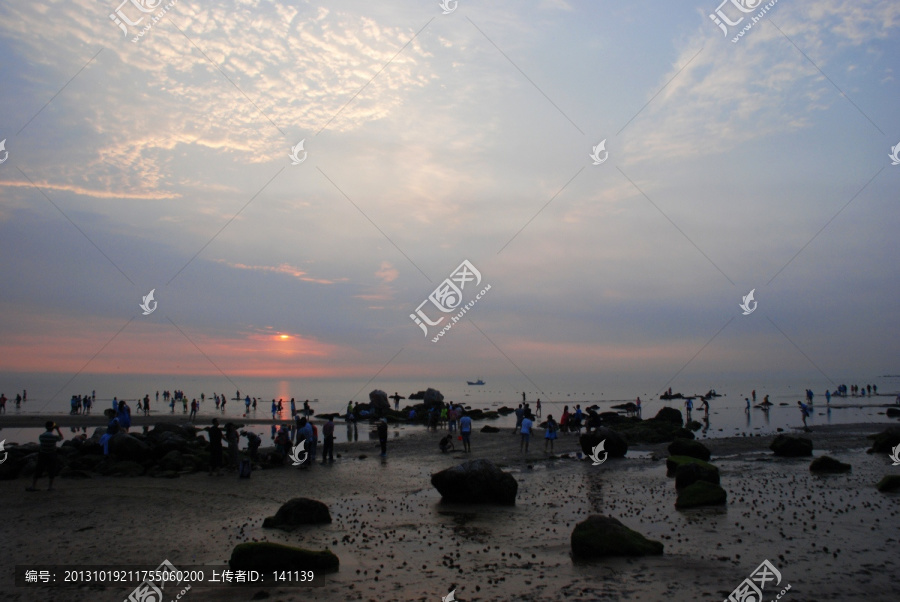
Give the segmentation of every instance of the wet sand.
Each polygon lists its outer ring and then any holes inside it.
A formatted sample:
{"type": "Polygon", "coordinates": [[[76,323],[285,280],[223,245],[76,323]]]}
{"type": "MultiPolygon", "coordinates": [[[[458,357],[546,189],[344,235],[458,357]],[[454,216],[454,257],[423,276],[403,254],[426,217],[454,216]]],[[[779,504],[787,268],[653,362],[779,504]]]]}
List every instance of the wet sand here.
{"type": "MultiPolygon", "coordinates": [[[[477,423],[472,454],[441,454],[436,447],[442,433],[408,432],[390,441],[385,461],[360,424],[360,442],[337,444],[341,457],[333,465],[254,472],[250,480],[194,474],[172,479],[95,477],[89,480],[57,479],[55,492],[26,493],[24,479],[0,482],[4,510],[0,536],[5,544],[0,592],[6,600],[123,600],[131,588],[26,590],[12,586],[12,567],[17,564],[157,564],[166,558],[176,565],[224,565],[237,542],[265,540],[334,551],[341,559],[340,573],[317,576],[311,586],[284,589],[273,585],[191,590],[184,600],[249,600],[262,589],[274,600],[438,600],[455,586],[458,600],[723,600],[765,559],[772,561],[792,588],[781,600],[898,600],[896,543],[900,530],[900,494],[880,494],[873,485],[886,474],[900,474],[885,455],[868,455],[866,434],[882,431],[883,425],[846,425],[816,428],[811,434],[817,455],[826,453],[853,466],[850,474],[821,477],[809,473],[809,459],[775,459],[767,449],[772,437],[740,437],[706,440],[730,498],[726,507],[676,511],[674,481],[665,476],[665,445],[631,447],[628,457],[595,466],[573,458],[549,460],[539,433],[527,454],[519,454],[519,440],[507,428],[496,434],[481,434],[477,423]],[[519,489],[516,507],[446,506],[428,480],[432,473],[468,458],[489,458],[517,477],[519,489]],[[590,514],[614,515],[628,526],[666,545],[663,557],[572,563],[568,539],[575,524],[590,514]],[[263,519],[295,495],[318,499],[329,505],[334,523],[288,533],[260,528],[263,519]]],[[[577,437],[562,434],[555,444],[557,454],[578,452],[577,437]]],[[[769,586],[765,601],[779,593],[769,586]]],[[[36,415],[37,426],[48,418],[36,415]]]]}

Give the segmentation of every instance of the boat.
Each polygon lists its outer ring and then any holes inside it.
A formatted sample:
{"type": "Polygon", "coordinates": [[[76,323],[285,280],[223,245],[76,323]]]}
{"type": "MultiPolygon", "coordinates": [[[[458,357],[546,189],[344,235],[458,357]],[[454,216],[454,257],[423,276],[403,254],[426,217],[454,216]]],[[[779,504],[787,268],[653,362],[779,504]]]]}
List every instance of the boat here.
{"type": "Polygon", "coordinates": [[[479,379],[473,382],[474,381],[467,381],[467,384],[471,386],[482,386],[486,384],[480,377],[479,379]]]}

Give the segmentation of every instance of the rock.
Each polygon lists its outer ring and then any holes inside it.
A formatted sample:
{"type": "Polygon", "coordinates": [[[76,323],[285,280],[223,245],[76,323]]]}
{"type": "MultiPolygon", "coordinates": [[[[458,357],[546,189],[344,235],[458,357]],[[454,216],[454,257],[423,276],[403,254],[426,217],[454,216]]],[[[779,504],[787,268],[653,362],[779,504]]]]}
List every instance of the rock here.
{"type": "Polygon", "coordinates": [[[787,457],[797,457],[812,456],[813,442],[808,438],[785,435],[778,435],[773,441],[770,448],[776,456],[787,457]]]}
{"type": "Polygon", "coordinates": [[[431,388],[427,388],[422,398],[424,405],[428,408],[439,405],[443,403],[444,397],[438,390],[431,388]]]}
{"type": "Polygon", "coordinates": [[[369,393],[370,406],[377,414],[390,409],[390,404],[386,393],[381,390],[374,390],[369,393]]]}
{"type": "Polygon", "coordinates": [[[619,423],[623,421],[623,417],[619,413],[615,412],[603,412],[598,414],[603,424],[615,424],[619,423]]]}
{"type": "Polygon", "coordinates": [[[850,464],[843,463],[835,459],[828,456],[821,456],[812,461],[809,468],[810,472],[835,473],[841,473],[850,471],[852,467],[850,464]]]}
{"type": "Polygon", "coordinates": [[[667,472],[667,476],[674,477],[677,473],[678,467],[684,464],[697,464],[704,468],[712,470],[713,469],[718,470],[715,466],[699,459],[686,456],[669,456],[666,460],[667,472]]]}
{"type": "Polygon", "coordinates": [[[900,427],[892,426],[878,434],[867,437],[874,440],[872,447],[868,453],[890,453],[895,446],[900,445],[900,427]]]}
{"type": "Polygon", "coordinates": [[[116,461],[109,469],[108,474],[115,475],[132,477],[144,475],[144,468],[142,465],[132,461],[116,461]]]}
{"type": "Polygon", "coordinates": [[[155,471],[150,473],[149,476],[153,478],[180,478],[180,473],[176,471],[170,470],[162,470],[160,471],[155,471]]]}
{"type": "Polygon", "coordinates": [[[718,485],[720,484],[720,480],[718,468],[710,464],[703,464],[690,462],[679,465],[675,472],[675,484],[676,490],[681,490],[699,481],[703,481],[718,485]]]}
{"type": "Polygon", "coordinates": [[[263,528],[277,528],[286,531],[290,531],[302,525],[313,524],[327,524],[332,522],[328,507],[322,502],[308,498],[298,497],[290,500],[281,506],[274,516],[268,517],[263,522],[263,528]]]}
{"type": "Polygon", "coordinates": [[[291,546],[268,542],[251,542],[237,545],[233,550],[229,562],[229,568],[234,571],[241,570],[248,571],[253,570],[269,575],[273,571],[291,571],[302,570],[326,573],[337,572],[339,568],[339,558],[329,550],[313,551],[291,546]]]}
{"type": "Polygon", "coordinates": [[[109,439],[109,453],[117,458],[115,459],[141,462],[150,456],[150,447],[144,442],[129,434],[124,433],[120,433],[109,439]]]}
{"type": "Polygon", "coordinates": [[[483,433],[499,433],[500,429],[496,427],[485,425],[479,430],[483,433]]]}
{"type": "Polygon", "coordinates": [[[591,455],[595,446],[604,441],[604,450],[613,458],[620,458],[626,455],[628,448],[628,442],[622,435],[617,432],[605,427],[600,427],[589,433],[582,434],[579,439],[580,446],[584,455],[591,455]]]}
{"type": "Polygon", "coordinates": [[[100,455],[84,455],[72,459],[69,463],[69,468],[73,470],[91,471],[95,471],[97,465],[104,460],[104,456],[100,455]]]}
{"type": "Polygon", "coordinates": [[[900,490],[900,475],[886,475],[877,485],[878,490],[882,492],[890,492],[900,490]]]}
{"type": "Polygon", "coordinates": [[[506,505],[514,505],[518,488],[518,484],[513,476],[502,471],[491,461],[482,459],[469,461],[454,467],[436,473],[431,476],[431,482],[441,495],[444,501],[462,503],[484,503],[506,505]]]}
{"type": "Polygon", "coordinates": [[[699,459],[707,462],[710,460],[711,454],[709,450],[706,446],[699,442],[692,440],[677,438],[668,446],[669,454],[673,456],[686,456],[699,459]]]}
{"type": "Polygon", "coordinates": [[[514,412],[514,410],[515,409],[504,406],[503,406],[497,410],[497,413],[504,416],[510,414],[514,412]]]}
{"type": "Polygon", "coordinates": [[[680,491],[675,504],[676,508],[682,509],[713,505],[722,505],[726,503],[727,499],[727,493],[719,485],[700,480],[696,482],[680,491]]]}
{"type": "Polygon", "coordinates": [[[160,460],[159,463],[160,468],[165,471],[179,471],[183,469],[185,463],[184,458],[181,452],[176,450],[173,450],[164,455],[160,460]]]}
{"type": "Polygon", "coordinates": [[[196,436],[197,430],[193,424],[187,423],[179,425],[168,423],[157,423],[152,430],[147,433],[148,437],[152,439],[158,437],[164,433],[171,433],[177,435],[185,440],[192,439],[196,436]]]}
{"type": "Polygon", "coordinates": [[[499,413],[494,411],[483,411],[481,417],[483,419],[495,419],[499,418],[499,413]]]}
{"type": "Polygon", "coordinates": [[[900,417],[900,408],[895,407],[891,407],[886,410],[886,415],[889,417],[900,417]]]}
{"type": "Polygon", "coordinates": [[[664,547],[662,543],[651,540],[625,526],[616,518],[594,514],[575,526],[571,536],[571,547],[573,558],[579,560],[607,557],[661,555],[664,547]]]}
{"type": "Polygon", "coordinates": [[[681,411],[677,409],[668,407],[664,407],[659,410],[654,419],[670,422],[679,426],[684,424],[681,411]]]}
{"type": "Polygon", "coordinates": [[[702,428],[702,424],[697,421],[693,420],[689,422],[684,426],[690,431],[695,432],[701,429],[702,428]]]}
{"type": "Polygon", "coordinates": [[[60,471],[60,478],[79,479],[90,479],[91,475],[87,472],[82,470],[74,470],[68,468],[60,471]]]}

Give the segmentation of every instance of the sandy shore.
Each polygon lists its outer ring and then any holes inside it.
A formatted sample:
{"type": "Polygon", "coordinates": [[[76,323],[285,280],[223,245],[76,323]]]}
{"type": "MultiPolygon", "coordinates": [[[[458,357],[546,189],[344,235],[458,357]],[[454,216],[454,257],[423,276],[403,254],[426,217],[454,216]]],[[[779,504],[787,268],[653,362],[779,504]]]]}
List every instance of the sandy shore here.
{"type": "MultiPolygon", "coordinates": [[[[335,446],[341,457],[333,465],[254,472],[250,480],[194,474],[172,479],[98,477],[87,480],[57,479],[57,491],[26,493],[24,479],[0,482],[5,520],[0,528],[5,550],[0,590],[6,600],[123,600],[131,588],[26,590],[12,585],[13,566],[35,564],[156,565],[166,558],[175,565],[224,565],[237,542],[265,540],[334,551],[341,559],[340,573],[317,576],[312,585],[299,588],[267,586],[192,589],[183,600],[249,600],[263,590],[274,600],[438,600],[455,586],[458,600],[723,600],[765,559],[772,561],[792,588],[781,600],[897,600],[897,539],[900,532],[900,495],[879,493],[873,485],[886,474],[900,474],[885,455],[868,455],[866,435],[885,428],[872,424],[818,427],[811,434],[817,455],[824,452],[853,466],[850,474],[822,477],[810,475],[808,459],[775,459],[767,449],[772,437],[741,437],[706,440],[730,498],[726,507],[676,512],[674,481],[665,477],[665,445],[632,447],[627,458],[596,466],[573,459],[548,460],[539,435],[528,454],[519,453],[518,437],[506,429],[496,434],[474,433],[472,458],[488,458],[504,466],[520,482],[516,507],[445,506],[428,479],[432,473],[466,459],[460,452],[443,455],[436,449],[440,433],[404,431],[403,437],[390,439],[387,459],[378,458],[377,444],[367,439],[335,446]],[[596,512],[612,516],[666,546],[662,557],[575,564],[569,554],[569,538],[575,523],[596,512]],[[318,499],[329,505],[334,523],[289,533],[261,528],[262,520],[295,495],[318,499]]],[[[556,445],[557,454],[577,452],[577,437],[561,436],[556,445]]],[[[6,426],[40,426],[46,416],[17,416],[28,424],[6,426]]]]}

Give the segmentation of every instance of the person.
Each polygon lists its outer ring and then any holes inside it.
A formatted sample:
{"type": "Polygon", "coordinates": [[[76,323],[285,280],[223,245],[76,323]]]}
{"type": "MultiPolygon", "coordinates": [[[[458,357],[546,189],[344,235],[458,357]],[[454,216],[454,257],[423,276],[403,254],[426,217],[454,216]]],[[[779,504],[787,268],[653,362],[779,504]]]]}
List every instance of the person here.
{"type": "Polygon", "coordinates": [[[439,440],[439,447],[442,453],[446,453],[449,451],[455,451],[455,447],[453,443],[451,435],[447,434],[439,440]]]}
{"type": "Polygon", "coordinates": [[[440,411],[439,420],[439,426],[441,427],[448,422],[449,416],[447,407],[443,406],[440,411]]]}
{"type": "Polygon", "coordinates": [[[223,434],[219,426],[218,418],[213,418],[211,426],[204,429],[209,432],[209,447],[210,451],[209,468],[209,476],[215,471],[218,477],[222,475],[223,451],[222,442],[223,438],[223,434]]]}
{"type": "Polygon", "coordinates": [[[381,453],[381,457],[386,457],[386,451],[388,431],[387,418],[382,418],[378,424],[377,429],[380,445],[381,453]]]}
{"type": "Polygon", "coordinates": [[[307,452],[307,456],[302,466],[306,466],[310,463],[312,456],[312,447],[314,444],[314,433],[313,428],[308,419],[301,416],[298,423],[299,427],[296,436],[296,444],[300,444],[301,440],[306,442],[304,448],[307,452]]]}
{"type": "Polygon", "coordinates": [[[640,398],[639,395],[636,399],[636,414],[638,418],[641,418],[642,412],[642,403],[640,398]]]}
{"type": "Polygon", "coordinates": [[[522,395],[522,399],[523,405],[526,401],[526,394],[523,390],[522,395]]]}
{"type": "Polygon", "coordinates": [[[327,421],[323,426],[322,433],[323,431],[323,453],[322,462],[324,465],[327,459],[330,463],[334,461],[334,430],[335,426],[333,420],[330,416],[327,421]]]}
{"type": "Polygon", "coordinates": [[[196,417],[197,412],[199,407],[199,404],[196,399],[193,399],[191,403],[191,411],[189,417],[189,422],[193,422],[196,417]]]}
{"type": "Polygon", "coordinates": [[[751,393],[753,402],[755,403],[757,398],[755,388],[751,393]]]}
{"type": "Polygon", "coordinates": [[[521,438],[520,441],[520,451],[528,452],[528,449],[533,422],[530,417],[530,414],[523,417],[520,429],[521,438]]]}
{"type": "Polygon", "coordinates": [[[572,417],[571,421],[576,433],[580,434],[580,430],[582,425],[583,413],[580,407],[580,404],[576,404],[576,409],[572,417]]]}
{"type": "Polygon", "coordinates": [[[84,415],[89,415],[92,405],[92,400],[91,396],[86,396],[83,400],[83,411],[84,415]]]}
{"type": "Polygon", "coordinates": [[[48,492],[53,490],[53,481],[57,471],[57,451],[56,444],[64,438],[58,426],[52,420],[45,423],[45,432],[39,436],[39,448],[37,462],[31,486],[27,488],[27,491],[37,491],[37,481],[47,471],[49,478],[48,492]]]}
{"type": "Polygon", "coordinates": [[[515,411],[516,421],[513,435],[520,430],[524,416],[524,409],[521,403],[515,411]]]}
{"type": "Polygon", "coordinates": [[[182,398],[183,409],[183,413],[188,413],[188,402],[186,396],[182,398]]]}
{"type": "Polygon", "coordinates": [[[350,420],[353,415],[353,402],[351,399],[348,403],[346,413],[346,420],[350,420]]]}
{"type": "Polygon", "coordinates": [[[311,428],[312,432],[312,439],[310,447],[309,462],[315,462],[317,456],[318,436],[318,431],[317,427],[313,421],[309,418],[308,422],[311,428]]]}
{"type": "Polygon", "coordinates": [[[6,405],[7,399],[3,393],[0,393],[0,413],[6,413],[6,405]]]}
{"type": "Polygon", "coordinates": [[[825,393],[826,400],[826,404],[830,404],[831,394],[830,390],[826,390],[826,395],[825,393]]]}
{"type": "Polygon", "coordinates": [[[471,417],[464,413],[463,414],[459,421],[460,431],[465,452],[470,453],[471,449],[470,441],[472,426],[472,421],[471,417]]]}
{"type": "Polygon", "coordinates": [[[707,418],[709,414],[709,403],[708,398],[703,398],[702,405],[704,409],[704,413],[707,418]]]}
{"type": "Polygon", "coordinates": [[[253,432],[245,431],[241,431],[240,434],[246,437],[248,441],[247,451],[249,456],[252,461],[258,461],[258,450],[261,444],[261,438],[253,432]]]}
{"type": "Polygon", "coordinates": [[[536,402],[536,414],[539,418],[542,414],[541,401],[539,397],[536,402]]]}
{"type": "Polygon", "coordinates": [[[448,432],[452,433],[456,430],[457,422],[459,416],[456,407],[451,402],[451,405],[447,415],[448,419],[448,432]]]}
{"type": "Polygon", "coordinates": [[[131,413],[130,408],[126,402],[123,400],[118,402],[117,417],[119,419],[119,423],[123,431],[127,433],[131,425],[131,413]]]}
{"type": "Polygon", "coordinates": [[[17,393],[15,402],[16,406],[16,409],[19,409],[21,406],[21,400],[22,402],[21,394],[17,393]]]}
{"type": "Polygon", "coordinates": [[[552,415],[548,415],[547,425],[545,431],[545,451],[546,453],[548,442],[550,447],[550,453],[552,454],[554,450],[553,449],[554,442],[557,438],[558,425],[552,415]]]}
{"type": "Polygon", "coordinates": [[[225,426],[225,438],[228,448],[228,470],[235,470],[238,466],[238,454],[239,438],[240,436],[234,424],[228,421],[225,426]]]}
{"type": "Polygon", "coordinates": [[[566,405],[563,410],[559,423],[558,422],[560,430],[564,432],[568,432],[569,424],[569,417],[570,415],[568,411],[568,406],[566,405]]]}
{"type": "Polygon", "coordinates": [[[276,418],[276,414],[278,410],[276,401],[273,399],[271,404],[271,408],[272,418],[274,421],[276,418]]]}
{"type": "Polygon", "coordinates": [[[400,399],[403,399],[403,397],[398,395],[400,394],[399,393],[395,391],[394,395],[390,397],[394,399],[395,411],[399,411],[399,405],[400,399]]]}
{"type": "Polygon", "coordinates": [[[283,411],[283,399],[281,398],[280,397],[277,403],[277,411],[280,416],[283,411]]]}
{"type": "Polygon", "coordinates": [[[254,397],[252,399],[252,408],[254,412],[256,411],[257,407],[257,399],[258,398],[254,397]]]}
{"type": "Polygon", "coordinates": [[[226,398],[224,394],[221,397],[221,401],[220,408],[223,413],[225,412],[226,400],[226,398]]]}
{"type": "Polygon", "coordinates": [[[308,399],[303,402],[303,412],[304,416],[308,417],[312,415],[314,413],[311,409],[309,404],[309,400],[308,399]]]}
{"type": "Polygon", "coordinates": [[[296,403],[295,398],[292,397],[290,403],[290,409],[291,415],[292,417],[296,415],[297,411],[296,410],[296,403]]]}
{"type": "Polygon", "coordinates": [[[275,452],[282,462],[287,458],[289,449],[291,444],[290,435],[286,427],[283,425],[279,428],[272,424],[273,433],[271,434],[275,444],[275,452]]]}
{"type": "Polygon", "coordinates": [[[690,398],[685,401],[686,417],[689,422],[691,419],[691,414],[693,407],[693,402],[690,398]]]}
{"type": "Polygon", "coordinates": [[[804,430],[809,430],[807,424],[807,417],[811,414],[809,406],[805,404],[801,401],[797,401],[800,408],[803,422],[804,430]]]}

